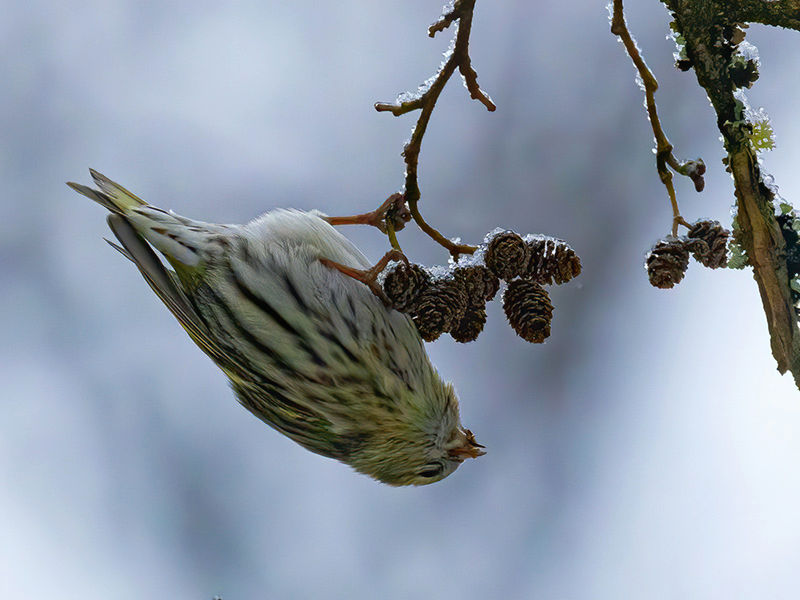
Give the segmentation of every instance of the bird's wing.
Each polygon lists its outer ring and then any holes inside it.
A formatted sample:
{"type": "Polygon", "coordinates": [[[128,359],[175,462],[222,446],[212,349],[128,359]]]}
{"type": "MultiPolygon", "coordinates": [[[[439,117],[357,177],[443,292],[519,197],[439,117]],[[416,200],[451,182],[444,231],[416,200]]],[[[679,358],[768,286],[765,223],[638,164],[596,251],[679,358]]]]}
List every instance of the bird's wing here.
{"type": "Polygon", "coordinates": [[[108,215],[108,225],[122,246],[108,242],[135,264],[151,288],[177,319],[197,345],[221,366],[230,364],[230,359],[217,343],[202,320],[180,288],[175,276],[167,270],[149,245],[136,231],[126,218],[118,214],[108,215]]]}
{"type": "Polygon", "coordinates": [[[240,403],[253,414],[270,426],[310,451],[320,455],[348,462],[353,454],[369,442],[368,427],[363,430],[342,432],[316,410],[300,401],[306,399],[301,395],[294,395],[294,400],[286,390],[261,382],[255,383],[231,378],[232,387],[240,403]]]}

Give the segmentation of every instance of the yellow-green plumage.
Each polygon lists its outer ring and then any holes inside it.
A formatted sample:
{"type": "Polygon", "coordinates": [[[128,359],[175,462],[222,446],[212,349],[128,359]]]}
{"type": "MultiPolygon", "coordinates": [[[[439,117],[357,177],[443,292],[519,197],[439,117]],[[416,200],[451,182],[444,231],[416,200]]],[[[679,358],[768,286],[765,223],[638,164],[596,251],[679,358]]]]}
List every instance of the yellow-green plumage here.
{"type": "Polygon", "coordinates": [[[347,463],[357,470],[392,485],[425,484],[447,477],[466,458],[482,454],[469,431],[462,428],[453,387],[443,382],[430,362],[411,319],[384,306],[366,286],[320,263],[321,257],[362,270],[370,265],[364,255],[317,213],[276,209],[243,226],[200,223],[151,206],[95,171],[91,172],[99,191],[70,182],[72,188],[109,209],[109,225],[122,246],[116,247],[137,265],[144,278],[201,349],[225,372],[239,401],[263,421],[311,451],[347,463]],[[174,270],[169,272],[150,247],[162,252],[174,270]]]}

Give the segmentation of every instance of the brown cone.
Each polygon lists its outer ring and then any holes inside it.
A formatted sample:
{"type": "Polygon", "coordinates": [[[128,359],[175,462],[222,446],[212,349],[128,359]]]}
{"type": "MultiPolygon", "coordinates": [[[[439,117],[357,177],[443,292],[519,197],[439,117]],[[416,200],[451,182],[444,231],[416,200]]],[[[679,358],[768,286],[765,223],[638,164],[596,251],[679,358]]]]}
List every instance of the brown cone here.
{"type": "Polygon", "coordinates": [[[419,265],[415,264],[408,266],[401,261],[387,272],[383,282],[383,289],[393,308],[402,312],[407,312],[420,293],[430,285],[431,279],[430,274],[419,265]]]}
{"type": "Polygon", "coordinates": [[[690,250],[697,261],[709,268],[714,269],[727,266],[727,246],[730,233],[718,221],[702,220],[694,223],[688,234],[689,239],[688,244],[690,250]],[[702,240],[706,245],[705,249],[694,240],[702,240]]]}
{"type": "Polygon", "coordinates": [[[454,326],[450,332],[451,337],[456,341],[462,343],[467,343],[476,340],[484,328],[487,318],[484,305],[477,306],[473,305],[468,307],[464,315],[458,323],[454,326]]]}
{"type": "Polygon", "coordinates": [[[549,336],[553,310],[547,291],[538,283],[522,279],[518,279],[509,283],[503,295],[503,307],[507,318],[511,326],[520,337],[531,343],[542,343],[549,336]]]}
{"type": "Polygon", "coordinates": [[[708,260],[711,251],[708,244],[703,239],[695,238],[687,238],[685,241],[686,248],[697,261],[703,263],[708,260]]]}
{"type": "Polygon", "coordinates": [[[462,284],[467,294],[469,303],[477,306],[482,305],[494,298],[499,288],[499,279],[486,267],[482,265],[471,265],[473,266],[458,267],[453,270],[453,275],[454,279],[462,284]]]}
{"type": "Polygon", "coordinates": [[[682,280],[688,266],[689,256],[689,251],[684,240],[670,236],[664,239],[659,240],[651,250],[646,259],[646,267],[651,285],[663,289],[669,289],[682,280]]]}
{"type": "Polygon", "coordinates": [[[504,231],[493,236],[488,243],[484,257],[485,264],[498,278],[509,281],[520,275],[527,261],[528,251],[527,246],[519,235],[511,231],[504,231]]]}
{"type": "Polygon", "coordinates": [[[528,242],[529,258],[523,277],[547,285],[564,283],[579,275],[581,271],[581,264],[580,259],[574,251],[566,242],[545,237],[535,237],[528,242]]]}
{"type": "Polygon", "coordinates": [[[463,317],[467,308],[467,296],[464,287],[451,278],[437,280],[420,293],[409,311],[423,339],[430,342],[447,332],[463,317]]]}

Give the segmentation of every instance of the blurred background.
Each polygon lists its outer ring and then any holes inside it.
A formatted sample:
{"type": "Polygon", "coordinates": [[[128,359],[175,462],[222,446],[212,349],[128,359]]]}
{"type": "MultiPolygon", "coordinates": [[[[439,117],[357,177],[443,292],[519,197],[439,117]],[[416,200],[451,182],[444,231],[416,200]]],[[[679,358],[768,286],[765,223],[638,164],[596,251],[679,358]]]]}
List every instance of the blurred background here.
{"type": "MultiPolygon", "coordinates": [[[[454,77],[441,98],[424,141],[420,164],[423,214],[447,234],[476,242],[497,225],[569,240],[584,262],[581,278],[552,290],[556,316],[546,345],[528,345],[512,334],[498,302],[490,303],[488,327],[476,343],[461,346],[446,338],[428,346],[433,361],[460,393],[463,420],[490,452],[437,485],[409,490],[386,487],[305,450],[269,429],[237,405],[222,375],[188,338],[129,263],[105,245],[104,210],[66,188],[67,179],[87,183],[91,165],[154,204],[207,221],[244,222],[273,207],[318,208],[332,215],[370,210],[403,184],[402,147],[417,117],[375,113],[371,105],[413,89],[436,70],[451,33],[429,40],[425,28],[439,16],[439,2],[189,2],[4,0],[1,22],[0,169],[0,592],[7,598],[118,599],[385,598],[797,598],[800,582],[800,394],[775,368],[757,289],[750,271],[711,271],[692,264],[684,281],[671,292],[650,287],[643,269],[645,251],[670,228],[670,204],[653,168],[652,137],[630,61],[610,32],[603,2],[478,2],[472,36],[472,61],[499,110],[489,114],[454,77]]],[[[729,221],[733,195],[711,109],[693,74],[674,69],[665,8],[652,0],[628,4],[629,24],[662,86],[657,95],[662,120],[679,158],[705,158],[707,190],[698,195],[689,180],[676,181],[683,216],[729,221]]],[[[762,54],[761,78],[747,96],[771,115],[779,147],[763,158],[788,200],[800,196],[800,122],[797,111],[799,34],[753,26],[747,36],[762,54]]],[[[446,253],[409,227],[400,239],[411,258],[430,265],[446,261],[446,253]]],[[[351,228],[345,231],[372,259],[382,255],[388,242],[375,230],[351,228]]]]}

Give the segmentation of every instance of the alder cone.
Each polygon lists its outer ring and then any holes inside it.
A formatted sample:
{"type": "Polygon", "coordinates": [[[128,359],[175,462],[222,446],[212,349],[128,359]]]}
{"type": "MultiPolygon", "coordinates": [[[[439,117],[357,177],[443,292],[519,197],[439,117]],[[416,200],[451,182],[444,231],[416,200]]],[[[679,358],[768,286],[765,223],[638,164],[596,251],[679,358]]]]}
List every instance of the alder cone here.
{"type": "Polygon", "coordinates": [[[539,283],[522,279],[518,279],[509,283],[503,295],[503,308],[510,325],[517,335],[531,343],[542,343],[550,334],[553,309],[548,293],[539,283]]]}
{"type": "Polygon", "coordinates": [[[467,308],[467,295],[462,285],[449,278],[436,281],[420,293],[410,310],[412,318],[422,338],[426,341],[434,341],[444,333],[449,332],[463,317],[467,308]]]}
{"type": "Polygon", "coordinates": [[[401,312],[405,312],[409,309],[421,292],[431,284],[431,276],[424,268],[416,264],[407,265],[401,261],[387,272],[383,282],[383,289],[393,308],[401,312]]]}
{"type": "Polygon", "coordinates": [[[484,257],[485,264],[498,278],[509,281],[522,274],[528,259],[528,248],[521,236],[511,231],[504,231],[495,235],[489,240],[484,257]]]}
{"type": "Polygon", "coordinates": [[[461,282],[467,294],[469,303],[476,305],[481,305],[495,297],[500,285],[498,277],[485,266],[481,265],[472,265],[464,267],[458,267],[453,270],[453,276],[455,280],[461,282]]]}
{"type": "Polygon", "coordinates": [[[527,278],[545,285],[560,284],[565,283],[581,273],[581,261],[573,249],[565,242],[544,237],[536,237],[527,242],[529,250],[529,257],[523,276],[527,278]]]}
{"type": "Polygon", "coordinates": [[[714,269],[727,266],[727,247],[730,234],[718,221],[704,220],[695,222],[689,232],[687,244],[695,259],[706,267],[714,269]],[[701,240],[705,245],[696,243],[701,240]]]}
{"type": "Polygon", "coordinates": [[[485,306],[473,306],[468,307],[460,321],[456,324],[450,332],[451,337],[456,341],[460,343],[467,343],[476,340],[484,328],[487,318],[485,306]]]}
{"type": "Polygon", "coordinates": [[[651,285],[663,289],[670,289],[682,280],[688,267],[689,257],[689,251],[684,240],[670,236],[665,239],[659,240],[651,250],[646,259],[646,268],[651,285]]]}

